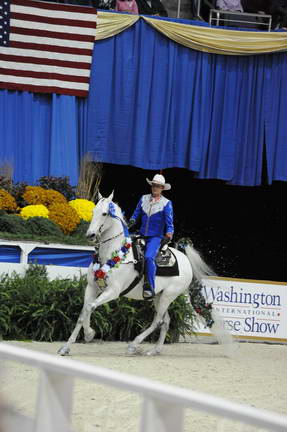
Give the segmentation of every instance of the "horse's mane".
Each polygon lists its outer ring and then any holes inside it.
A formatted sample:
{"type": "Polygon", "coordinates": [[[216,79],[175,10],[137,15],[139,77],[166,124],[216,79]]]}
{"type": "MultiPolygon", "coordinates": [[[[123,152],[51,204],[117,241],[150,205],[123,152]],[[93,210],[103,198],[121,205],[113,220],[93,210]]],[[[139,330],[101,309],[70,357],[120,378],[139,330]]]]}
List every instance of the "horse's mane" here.
{"type": "Polygon", "coordinates": [[[118,203],[119,202],[113,201],[112,201],[115,205],[120,213],[120,216],[125,223],[127,223],[127,221],[125,215],[120,206],[118,203]]]}

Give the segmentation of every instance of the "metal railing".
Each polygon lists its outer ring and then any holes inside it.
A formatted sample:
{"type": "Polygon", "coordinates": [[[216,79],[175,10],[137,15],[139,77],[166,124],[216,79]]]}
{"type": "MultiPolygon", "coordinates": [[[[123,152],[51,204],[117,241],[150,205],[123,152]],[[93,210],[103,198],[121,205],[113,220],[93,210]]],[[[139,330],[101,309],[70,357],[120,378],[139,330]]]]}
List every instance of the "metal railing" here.
{"type": "Polygon", "coordinates": [[[184,409],[189,408],[200,410],[219,416],[278,432],[286,432],[287,424],[287,416],[261,410],[213,396],[156,382],[140,377],[133,376],[69,359],[38,352],[17,347],[4,343],[0,343],[0,359],[19,362],[30,365],[41,370],[40,384],[38,390],[36,417],[33,422],[33,432],[71,432],[71,423],[74,377],[95,382],[139,394],[143,397],[140,426],[139,432],[183,432],[184,409]]]}
{"type": "Polygon", "coordinates": [[[225,25],[236,24],[237,27],[249,25],[249,27],[267,27],[267,31],[271,31],[272,17],[271,15],[252,13],[229,11],[215,9],[211,9],[209,17],[209,24],[217,26],[221,25],[225,25]]]}

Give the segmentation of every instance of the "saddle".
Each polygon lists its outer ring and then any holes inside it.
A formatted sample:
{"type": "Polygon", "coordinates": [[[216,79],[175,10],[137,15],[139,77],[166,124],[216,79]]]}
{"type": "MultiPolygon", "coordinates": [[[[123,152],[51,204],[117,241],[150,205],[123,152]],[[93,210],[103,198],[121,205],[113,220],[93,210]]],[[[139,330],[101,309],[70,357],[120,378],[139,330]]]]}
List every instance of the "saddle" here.
{"type": "MultiPolygon", "coordinates": [[[[156,275],[159,276],[164,276],[168,277],[173,276],[178,276],[179,274],[178,262],[176,257],[170,248],[166,245],[160,249],[156,257],[156,266],[157,264],[156,275]]],[[[132,246],[134,257],[134,264],[135,270],[139,272],[139,274],[143,274],[144,270],[144,261],[145,243],[142,238],[134,238],[132,242],[132,246]]]]}

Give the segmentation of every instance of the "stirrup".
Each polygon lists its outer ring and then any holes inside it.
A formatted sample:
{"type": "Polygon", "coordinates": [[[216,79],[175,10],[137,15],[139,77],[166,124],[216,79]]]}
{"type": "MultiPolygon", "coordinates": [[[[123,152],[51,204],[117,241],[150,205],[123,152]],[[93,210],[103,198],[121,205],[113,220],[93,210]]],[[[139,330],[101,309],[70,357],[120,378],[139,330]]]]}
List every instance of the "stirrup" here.
{"type": "Polygon", "coordinates": [[[155,297],[155,294],[150,290],[143,290],[143,298],[149,300],[155,297]]]}
{"type": "Polygon", "coordinates": [[[145,281],[143,285],[143,294],[142,294],[144,299],[152,299],[155,295],[154,291],[151,286],[148,282],[149,281],[145,281]]]}

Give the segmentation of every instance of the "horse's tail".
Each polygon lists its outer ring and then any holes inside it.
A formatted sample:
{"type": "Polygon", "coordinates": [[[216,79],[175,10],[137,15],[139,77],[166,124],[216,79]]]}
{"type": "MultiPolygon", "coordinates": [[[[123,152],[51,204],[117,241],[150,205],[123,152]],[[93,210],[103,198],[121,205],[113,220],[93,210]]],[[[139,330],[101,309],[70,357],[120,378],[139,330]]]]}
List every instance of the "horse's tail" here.
{"type": "Polygon", "coordinates": [[[194,248],[192,243],[189,238],[182,238],[176,243],[176,248],[184,253],[188,258],[192,267],[193,273],[193,280],[196,280],[200,282],[204,278],[210,276],[216,276],[215,272],[205,262],[198,251],[194,248]]]}
{"type": "Polygon", "coordinates": [[[229,357],[234,355],[234,348],[233,339],[230,333],[225,330],[222,319],[219,314],[213,309],[212,304],[207,302],[202,292],[202,279],[216,275],[212,268],[206,264],[200,254],[193,246],[191,240],[187,238],[183,238],[177,242],[176,248],[184,253],[185,253],[189,260],[193,271],[193,279],[189,287],[189,295],[191,304],[201,320],[204,320],[206,326],[210,328],[211,331],[219,343],[223,345],[225,350],[225,354],[229,357]]]}

